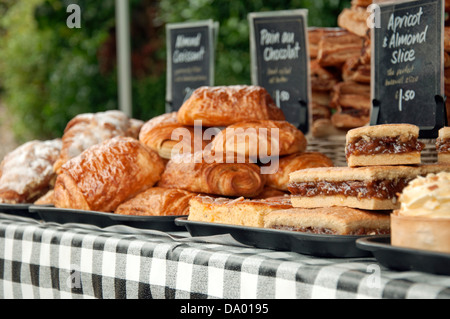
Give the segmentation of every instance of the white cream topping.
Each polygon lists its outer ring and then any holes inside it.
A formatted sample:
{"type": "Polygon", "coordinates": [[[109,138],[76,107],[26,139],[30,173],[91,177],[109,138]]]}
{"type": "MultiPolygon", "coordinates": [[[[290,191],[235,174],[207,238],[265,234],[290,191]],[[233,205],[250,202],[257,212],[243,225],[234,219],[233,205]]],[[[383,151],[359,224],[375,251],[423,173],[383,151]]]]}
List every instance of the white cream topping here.
{"type": "Polygon", "coordinates": [[[438,174],[431,174],[426,177],[420,177],[412,181],[403,191],[400,197],[401,207],[399,214],[403,216],[419,216],[435,218],[450,218],[450,173],[443,172],[438,174]]]}

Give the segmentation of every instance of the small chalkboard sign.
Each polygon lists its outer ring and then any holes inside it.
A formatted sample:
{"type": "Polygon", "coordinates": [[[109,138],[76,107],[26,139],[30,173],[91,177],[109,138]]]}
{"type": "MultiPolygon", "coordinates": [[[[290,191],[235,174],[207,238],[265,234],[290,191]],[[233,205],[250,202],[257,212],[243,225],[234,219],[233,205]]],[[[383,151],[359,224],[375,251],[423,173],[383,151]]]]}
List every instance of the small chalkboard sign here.
{"type": "Polygon", "coordinates": [[[310,131],[311,115],[309,107],[311,99],[308,40],[307,35],[307,22],[308,10],[296,10],[254,13],[249,13],[252,70],[252,84],[264,87],[274,99],[279,107],[283,110],[287,120],[306,134],[310,131]]]}
{"type": "Polygon", "coordinates": [[[189,98],[194,90],[202,86],[214,86],[214,73],[215,45],[218,29],[218,23],[211,20],[204,21],[172,24],[166,24],[167,52],[167,75],[166,98],[166,112],[178,111],[183,104],[185,100],[189,98]]]}
{"type": "Polygon", "coordinates": [[[438,136],[438,130],[446,124],[445,108],[443,64],[443,43],[444,9],[442,0],[422,0],[418,1],[399,1],[383,3],[379,3],[374,12],[377,22],[371,32],[372,40],[372,92],[373,106],[371,124],[407,123],[416,125],[421,128],[421,137],[434,138],[438,136]]]}

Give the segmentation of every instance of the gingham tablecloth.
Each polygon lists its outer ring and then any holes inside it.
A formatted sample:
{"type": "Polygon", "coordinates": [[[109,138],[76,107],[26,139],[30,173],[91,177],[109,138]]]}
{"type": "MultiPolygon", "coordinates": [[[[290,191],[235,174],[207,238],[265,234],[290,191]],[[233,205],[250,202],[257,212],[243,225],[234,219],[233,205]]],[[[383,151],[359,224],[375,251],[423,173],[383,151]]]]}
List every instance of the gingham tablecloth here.
{"type": "Polygon", "coordinates": [[[169,299],[279,299],[304,298],[308,299],[343,298],[450,298],[450,277],[439,276],[416,272],[396,272],[381,267],[374,258],[340,259],[316,258],[295,253],[266,250],[242,246],[226,236],[191,239],[187,233],[169,234],[153,231],[144,231],[120,227],[101,229],[76,225],[44,224],[30,219],[18,218],[0,214],[0,298],[14,298],[67,299],[71,298],[134,299],[140,298],[169,299]]]}

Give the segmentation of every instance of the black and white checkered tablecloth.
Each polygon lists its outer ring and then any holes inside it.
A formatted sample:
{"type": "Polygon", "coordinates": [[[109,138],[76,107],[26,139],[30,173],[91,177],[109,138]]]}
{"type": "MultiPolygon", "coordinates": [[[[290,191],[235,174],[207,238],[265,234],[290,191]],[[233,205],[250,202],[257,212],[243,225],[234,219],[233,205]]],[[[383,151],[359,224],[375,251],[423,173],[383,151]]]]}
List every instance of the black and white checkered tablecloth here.
{"type": "Polygon", "coordinates": [[[98,298],[111,299],[124,298],[187,299],[208,298],[217,299],[364,298],[450,298],[450,277],[438,276],[415,272],[394,272],[379,266],[374,258],[342,259],[324,259],[287,252],[272,251],[220,243],[230,239],[225,237],[192,239],[185,233],[180,233],[186,236],[177,236],[151,231],[141,231],[118,227],[100,229],[74,225],[43,224],[28,219],[14,218],[0,214],[0,298],[38,298],[42,299],[57,298],[98,298]]]}

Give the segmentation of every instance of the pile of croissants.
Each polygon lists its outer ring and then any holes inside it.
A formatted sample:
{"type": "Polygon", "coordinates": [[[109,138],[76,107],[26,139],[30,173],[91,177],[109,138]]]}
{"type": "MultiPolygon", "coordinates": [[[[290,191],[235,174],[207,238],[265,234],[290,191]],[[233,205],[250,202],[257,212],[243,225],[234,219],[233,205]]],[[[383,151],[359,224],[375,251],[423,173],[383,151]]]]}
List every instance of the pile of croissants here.
{"type": "Polygon", "coordinates": [[[264,199],[288,194],[287,183],[291,172],[306,168],[333,166],[333,162],[323,154],[315,152],[307,152],[307,140],[302,132],[288,122],[267,91],[262,86],[234,86],[202,87],[196,90],[177,112],[161,115],[146,122],[130,118],[120,111],[108,111],[92,114],[80,114],[69,122],[61,138],[48,141],[31,141],[10,152],[0,164],[0,203],[19,204],[52,205],[57,208],[65,208],[130,215],[151,216],[189,215],[189,200],[198,195],[232,198],[264,199]],[[270,166],[276,167],[269,173],[263,173],[270,166]]]}

